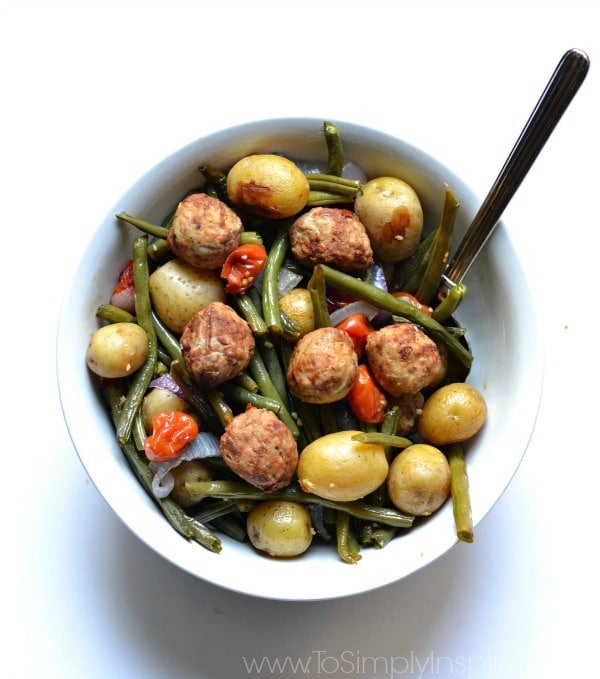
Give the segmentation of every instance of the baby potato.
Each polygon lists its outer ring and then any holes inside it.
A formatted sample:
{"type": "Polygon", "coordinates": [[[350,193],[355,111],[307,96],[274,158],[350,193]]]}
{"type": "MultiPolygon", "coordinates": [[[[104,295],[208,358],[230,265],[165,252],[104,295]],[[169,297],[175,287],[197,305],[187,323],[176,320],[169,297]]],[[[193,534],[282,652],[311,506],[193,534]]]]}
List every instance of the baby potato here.
{"type": "Polygon", "coordinates": [[[323,436],[315,440],[303,449],[299,457],[297,472],[299,484],[304,492],[311,493],[328,500],[341,501],[350,501],[362,498],[379,487],[386,479],[389,467],[383,446],[379,444],[367,443],[351,440],[360,431],[344,430],[323,436]]]}
{"type": "Polygon", "coordinates": [[[157,414],[163,412],[176,411],[189,412],[190,408],[186,402],[174,393],[166,389],[160,388],[152,388],[144,397],[142,403],[142,414],[144,427],[147,433],[151,434],[153,429],[152,424],[152,417],[157,414]]]}
{"type": "Polygon", "coordinates": [[[195,459],[191,460],[185,460],[172,469],[171,473],[174,479],[174,487],[169,496],[176,501],[182,507],[190,507],[196,504],[202,500],[205,496],[195,495],[185,487],[186,482],[193,482],[210,481],[213,477],[211,470],[200,460],[195,459]]]}
{"type": "Polygon", "coordinates": [[[212,302],[225,302],[225,296],[224,287],[217,271],[211,270],[197,270],[180,260],[175,258],[157,268],[149,277],[149,285],[150,293],[155,310],[159,317],[171,331],[181,333],[185,325],[196,312],[212,302]]]}
{"type": "Polygon", "coordinates": [[[280,310],[284,312],[298,327],[302,336],[315,329],[314,309],[310,292],[305,288],[297,287],[280,297],[278,302],[280,310]]]}
{"type": "Polygon", "coordinates": [[[89,369],[100,377],[109,378],[116,378],[125,377],[137,371],[143,364],[148,354],[148,337],[143,328],[135,323],[125,322],[121,322],[103,326],[93,333],[86,352],[86,362],[89,369]]]}
{"type": "Polygon", "coordinates": [[[433,445],[445,445],[464,441],[472,437],[481,429],[487,418],[487,404],[481,393],[472,385],[465,383],[451,383],[438,388],[425,402],[417,425],[420,436],[427,442],[433,445]]]}
{"type": "Polygon", "coordinates": [[[278,500],[266,500],[255,505],[247,516],[247,533],[250,541],[255,548],[275,557],[292,557],[300,555],[308,549],[312,541],[314,532],[309,511],[304,505],[295,502],[278,500]]]}
{"type": "Polygon", "coordinates": [[[451,474],[449,464],[446,457],[439,449],[427,444],[414,444],[406,448],[395,457],[390,466],[387,482],[388,493],[391,501],[398,510],[417,516],[428,516],[438,509],[446,500],[450,494],[451,474]]]}
{"type": "Polygon", "coordinates": [[[419,199],[414,189],[407,182],[395,177],[383,176],[368,181],[356,198],[354,208],[357,215],[368,233],[373,250],[380,260],[386,262],[396,262],[405,259],[413,254],[419,243],[423,229],[423,210],[419,199]]]}
{"type": "Polygon", "coordinates": [[[273,219],[280,219],[294,215],[306,206],[309,194],[309,186],[307,178],[297,165],[285,157],[273,154],[253,154],[242,158],[234,164],[227,174],[227,194],[234,204],[251,212],[273,219]]]}

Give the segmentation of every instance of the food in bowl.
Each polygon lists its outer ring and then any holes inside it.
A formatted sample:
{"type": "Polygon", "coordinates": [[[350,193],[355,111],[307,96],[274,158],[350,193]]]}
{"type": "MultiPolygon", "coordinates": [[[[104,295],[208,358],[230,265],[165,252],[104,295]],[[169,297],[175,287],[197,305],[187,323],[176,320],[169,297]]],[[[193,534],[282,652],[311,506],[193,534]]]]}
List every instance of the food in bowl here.
{"type": "Polygon", "coordinates": [[[86,354],[88,368],[96,377],[115,426],[117,439],[127,459],[175,529],[213,551],[221,551],[220,531],[274,558],[299,557],[317,540],[332,543],[343,562],[357,564],[365,547],[381,549],[450,500],[464,512],[456,516],[459,539],[472,540],[468,489],[464,465],[450,464],[452,458],[463,461],[461,444],[477,434],[488,417],[485,399],[475,386],[465,384],[473,358],[465,339],[466,329],[457,327],[452,317],[467,291],[461,283],[444,299],[437,298],[459,202],[447,187],[439,224],[424,225],[422,205],[414,188],[400,176],[367,176],[356,162],[349,178],[344,172],[343,138],[336,126],[326,120],[322,132],[329,153],[320,173],[289,157],[273,153],[252,153],[223,169],[199,163],[204,182],[177,201],[159,225],[122,212],[116,217],[138,231],[126,267],[114,270],[115,286],[108,301],[97,308],[100,327],[92,333],[86,354]],[[299,291],[305,292],[300,308],[284,302],[299,291]]]}
{"type": "MultiPolygon", "coordinates": [[[[306,169],[322,170],[327,161],[322,120],[296,118],[249,123],[204,137],[173,153],[133,185],[115,204],[92,237],[77,266],[63,304],[58,333],[57,364],[61,402],[68,429],[78,455],[91,480],[112,509],[138,538],[167,560],[199,578],[235,591],[274,599],[295,600],[327,599],[366,591],[396,581],[424,567],[450,549],[458,540],[452,502],[448,500],[429,517],[412,519],[412,526],[381,549],[362,548],[359,568],[349,568],[330,541],[314,536],[310,547],[297,558],[265,558],[246,541],[242,543],[222,532],[198,528],[206,539],[223,548],[219,553],[202,548],[193,540],[181,539],[159,508],[167,508],[169,498],[158,503],[146,491],[137,478],[147,473],[147,461],[133,472],[119,445],[96,378],[81,360],[92,333],[99,327],[97,311],[112,295],[118,270],[124,269],[140,232],[114,216],[126,211],[158,226],[184,195],[203,184],[198,164],[224,171],[247,154],[276,152],[306,163],[306,169]]],[[[536,314],[526,277],[505,229],[498,229],[471,269],[467,281],[470,290],[455,314],[459,326],[468,328],[469,344],[475,357],[467,380],[484,394],[490,416],[478,434],[464,445],[468,466],[473,527],[477,525],[501,495],[517,469],[533,427],[538,406],[542,364],[536,314]]],[[[480,202],[453,172],[427,154],[390,135],[349,123],[340,123],[345,155],[360,167],[367,177],[390,176],[404,177],[420,196],[426,229],[439,223],[447,185],[452,187],[461,203],[454,229],[457,240],[464,233],[480,202]]],[[[186,496],[179,483],[180,469],[172,470],[175,485],[170,498],[177,497],[178,507],[192,507],[198,500],[197,495],[186,496]]],[[[314,322],[305,290],[289,299],[304,309],[304,333],[314,322]]],[[[147,419],[162,408],[157,394],[145,407],[147,419]]],[[[190,463],[189,472],[205,480],[203,468],[190,463]]],[[[465,459],[449,457],[450,465],[464,468],[465,459]]],[[[159,240],[148,251],[159,256],[159,240]]],[[[182,405],[174,393],[167,398],[182,405]]],[[[421,406],[414,400],[408,410],[421,406]]]]}

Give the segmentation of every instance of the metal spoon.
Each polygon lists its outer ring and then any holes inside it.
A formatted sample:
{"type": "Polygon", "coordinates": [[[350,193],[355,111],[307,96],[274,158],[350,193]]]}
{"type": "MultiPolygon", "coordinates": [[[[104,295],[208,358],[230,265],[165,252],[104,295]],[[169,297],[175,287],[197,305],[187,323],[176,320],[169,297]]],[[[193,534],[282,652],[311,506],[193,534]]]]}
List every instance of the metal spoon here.
{"type": "Polygon", "coordinates": [[[442,277],[442,281],[438,293],[439,298],[443,299],[454,286],[462,281],[473,262],[496,227],[504,210],[517,190],[564,112],[572,100],[586,76],[589,68],[589,57],[580,49],[570,49],[562,57],[499,174],[473,220],[442,277]]]}

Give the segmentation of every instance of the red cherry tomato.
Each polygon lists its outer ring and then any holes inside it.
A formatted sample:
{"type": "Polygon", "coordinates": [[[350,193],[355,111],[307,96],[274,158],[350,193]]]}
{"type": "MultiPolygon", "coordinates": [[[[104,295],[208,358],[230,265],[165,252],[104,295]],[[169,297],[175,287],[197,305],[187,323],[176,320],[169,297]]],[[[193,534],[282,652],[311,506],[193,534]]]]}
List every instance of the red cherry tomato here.
{"type": "Polygon", "coordinates": [[[120,273],[118,281],[111,295],[110,303],[126,310],[131,313],[135,313],[135,292],[133,276],[133,260],[129,260],[120,273]]]}
{"type": "Polygon", "coordinates": [[[393,296],[406,301],[422,312],[430,316],[432,315],[433,311],[432,307],[422,303],[413,295],[407,292],[398,291],[392,293],[393,296]]]}
{"type": "Polygon", "coordinates": [[[326,298],[328,310],[330,313],[339,308],[341,308],[357,300],[358,299],[350,294],[328,286],[326,289],[326,298]]]}
{"type": "Polygon", "coordinates": [[[180,455],[184,447],[195,438],[199,431],[197,422],[192,416],[181,411],[165,411],[152,416],[153,433],[144,440],[144,451],[149,460],[155,462],[162,462],[174,459],[180,455]]]}
{"type": "Polygon", "coordinates": [[[378,424],[383,421],[387,407],[387,398],[376,382],[370,370],[366,364],[359,365],[358,375],[347,397],[348,402],[354,414],[362,421],[369,424],[378,424]]]}
{"type": "Polygon", "coordinates": [[[373,330],[367,318],[364,314],[357,313],[347,317],[337,325],[337,328],[343,330],[349,335],[353,342],[356,353],[359,359],[362,357],[367,337],[373,330]]]}
{"type": "Polygon", "coordinates": [[[267,258],[267,254],[266,250],[262,245],[256,244],[244,244],[234,249],[229,255],[223,265],[221,272],[221,277],[227,280],[225,292],[233,294],[241,294],[247,291],[251,286],[255,278],[265,266],[267,258]]]}

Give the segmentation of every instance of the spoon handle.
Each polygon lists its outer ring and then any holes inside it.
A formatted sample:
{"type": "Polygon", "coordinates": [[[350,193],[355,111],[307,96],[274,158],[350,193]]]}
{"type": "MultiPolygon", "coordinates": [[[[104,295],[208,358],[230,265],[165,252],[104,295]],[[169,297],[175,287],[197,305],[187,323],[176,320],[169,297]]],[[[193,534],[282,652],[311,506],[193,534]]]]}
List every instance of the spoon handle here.
{"type": "Polygon", "coordinates": [[[585,77],[589,68],[589,58],[582,50],[570,49],[562,57],[499,174],[461,242],[442,279],[440,297],[444,297],[451,288],[462,280],[470,267],[496,226],[504,210],[519,187],[561,117],[577,92],[585,77]]]}

